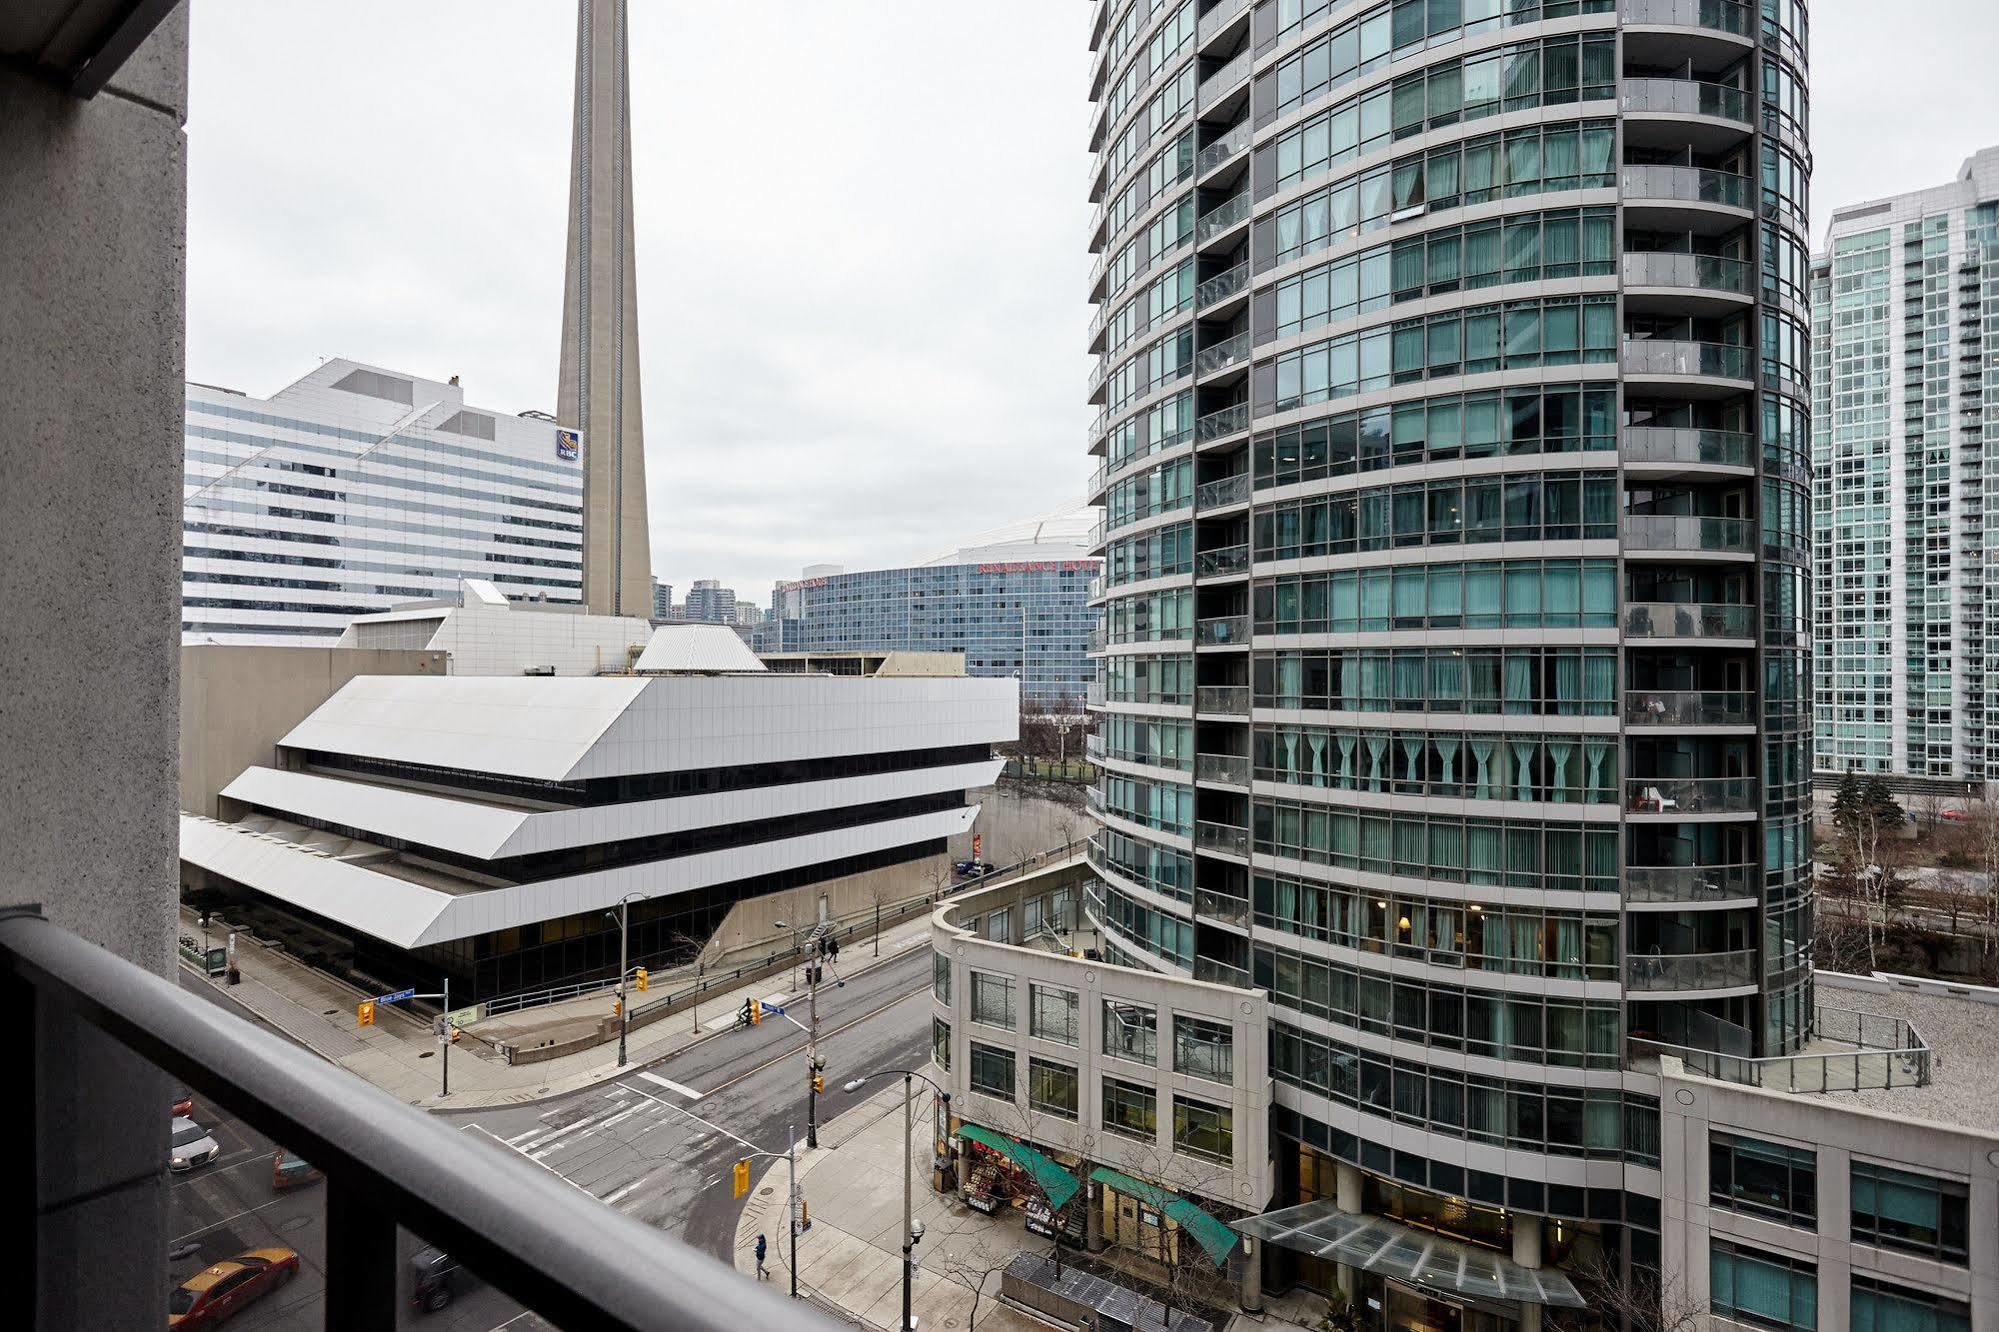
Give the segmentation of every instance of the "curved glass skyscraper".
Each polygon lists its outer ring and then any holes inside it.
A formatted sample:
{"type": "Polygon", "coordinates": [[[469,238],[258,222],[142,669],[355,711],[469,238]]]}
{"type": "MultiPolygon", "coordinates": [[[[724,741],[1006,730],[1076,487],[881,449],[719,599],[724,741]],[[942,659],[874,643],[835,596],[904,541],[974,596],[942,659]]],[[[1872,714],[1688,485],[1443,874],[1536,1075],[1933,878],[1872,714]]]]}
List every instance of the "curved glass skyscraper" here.
{"type": "MultiPolygon", "coordinates": [[[[1507,1254],[1525,1268],[1653,1265],[1659,1245],[1658,1049],[1757,1055],[1794,1051],[1809,1032],[1809,409],[1807,12],[1791,0],[1099,0],[1093,35],[1093,253],[1092,502],[1105,506],[1097,867],[1111,960],[1269,990],[1278,1206],[1316,1199],[1507,1254]]],[[[1380,1288],[1390,1326],[1445,1326],[1417,1286],[1380,1288]]],[[[1352,1289],[1380,1277],[1295,1255],[1292,1277],[1352,1289]]]]}

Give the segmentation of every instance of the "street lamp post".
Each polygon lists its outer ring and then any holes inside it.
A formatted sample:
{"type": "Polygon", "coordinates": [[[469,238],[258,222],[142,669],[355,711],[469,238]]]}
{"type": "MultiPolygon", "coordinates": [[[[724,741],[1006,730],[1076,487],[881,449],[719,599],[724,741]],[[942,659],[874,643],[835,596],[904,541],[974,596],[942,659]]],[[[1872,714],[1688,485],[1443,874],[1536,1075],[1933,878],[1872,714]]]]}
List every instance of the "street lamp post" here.
{"type": "MultiPolygon", "coordinates": [[[[808,1123],[806,1143],[808,1149],[817,1149],[817,1132],[816,1101],[821,1065],[817,1050],[818,1019],[817,1010],[817,988],[821,945],[806,952],[805,966],[808,995],[808,1023],[804,1026],[808,1037],[808,1123]]],[[[799,940],[807,931],[802,928],[794,931],[794,951],[799,951],[799,940]]],[[[772,922],[778,929],[792,929],[784,919],[772,922]]]]}
{"type": "Polygon", "coordinates": [[[902,1259],[902,1308],[900,1332],[914,1332],[911,1317],[913,1262],[914,1245],[921,1239],[921,1233],[912,1227],[912,1180],[914,1169],[912,1082],[921,1078],[937,1092],[943,1104],[948,1107],[951,1094],[926,1076],[904,1069],[882,1069],[844,1083],[843,1090],[850,1093],[862,1087],[870,1077],[886,1074],[900,1074],[904,1083],[903,1109],[904,1113],[905,1166],[903,1174],[902,1259]]]}
{"type": "MultiPolygon", "coordinates": [[[[626,986],[628,975],[628,908],[630,900],[643,894],[631,893],[619,900],[617,917],[620,933],[620,961],[617,984],[617,1005],[619,1026],[617,1065],[622,1068],[627,1062],[628,1016],[626,986]]],[[[606,919],[611,918],[611,913],[606,911],[606,919]]]]}

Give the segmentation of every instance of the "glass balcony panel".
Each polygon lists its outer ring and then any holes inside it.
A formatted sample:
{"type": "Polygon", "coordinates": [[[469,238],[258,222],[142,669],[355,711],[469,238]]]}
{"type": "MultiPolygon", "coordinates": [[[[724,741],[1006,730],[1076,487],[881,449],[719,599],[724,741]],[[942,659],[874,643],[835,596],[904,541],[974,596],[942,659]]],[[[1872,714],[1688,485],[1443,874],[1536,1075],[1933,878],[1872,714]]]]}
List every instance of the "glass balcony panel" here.
{"type": "Polygon", "coordinates": [[[1250,194],[1245,191],[1236,195],[1201,217],[1196,224],[1195,240],[1198,245],[1237,225],[1250,216],[1252,201],[1250,194]]]}
{"type": "Polygon", "coordinates": [[[1195,843],[1198,849],[1223,853],[1247,859],[1249,851],[1249,837],[1247,829],[1230,825],[1203,821],[1196,824],[1195,843]]]}
{"type": "Polygon", "coordinates": [[[1754,553],[1755,528],[1748,519],[1673,515],[1625,514],[1624,519],[1624,541],[1628,550],[1662,550],[1692,552],[1754,553]]]}
{"type": "Polygon", "coordinates": [[[1663,602],[1635,602],[1625,605],[1624,632],[1627,637],[1665,639],[1752,639],[1756,632],[1754,607],[1741,605],[1663,602]]]}
{"type": "Polygon", "coordinates": [[[1706,254],[1654,252],[1627,252],[1623,257],[1623,280],[1628,286],[1717,290],[1745,296],[1752,295],[1750,266],[1742,260],[1706,254]]]}
{"type": "Polygon", "coordinates": [[[1241,402],[1219,409],[1200,418],[1196,424],[1197,443],[1210,443],[1247,429],[1250,417],[1249,403],[1241,402]]]}
{"type": "Polygon", "coordinates": [[[1622,109],[1627,113],[1650,113],[1689,116],[1704,116],[1749,123],[1749,95],[1742,89],[1703,81],[1659,78],[1629,78],[1621,81],[1622,109]]]}
{"type": "Polygon", "coordinates": [[[1232,685],[1210,686],[1197,686],[1196,697],[1196,708],[1198,712],[1225,715],[1248,715],[1250,703],[1250,692],[1248,686],[1232,685]]]}
{"type": "Polygon", "coordinates": [[[1196,176],[1203,176],[1226,162],[1249,146],[1252,130],[1250,122],[1244,121],[1202,150],[1197,157],[1196,176]]]}
{"type": "Polygon", "coordinates": [[[1624,166],[1621,172],[1621,191],[1627,202],[1648,200],[1714,204],[1745,209],[1751,208],[1751,183],[1748,177],[1735,173],[1703,168],[1663,165],[1624,166]]]}
{"type": "Polygon", "coordinates": [[[1196,568],[1199,576],[1212,577],[1246,573],[1249,568],[1249,546],[1245,543],[1221,549],[1197,553],[1196,568]]]}
{"type": "Polygon", "coordinates": [[[1197,622],[1195,642],[1197,646],[1247,646],[1249,637],[1247,616],[1236,615],[1204,619],[1197,622]]]}
{"type": "Polygon", "coordinates": [[[1246,756],[1218,754],[1201,754],[1196,756],[1195,773],[1197,780],[1241,787],[1248,787],[1250,780],[1249,762],[1246,756]]]}
{"type": "Polygon", "coordinates": [[[1667,26],[1709,29],[1747,38],[1753,31],[1753,19],[1748,5],[1741,0],[1625,0],[1624,19],[1625,26],[1667,26]]]}
{"type": "Polygon", "coordinates": [[[1626,339],[1623,348],[1623,365],[1628,374],[1739,379],[1750,379],[1750,348],[1738,345],[1662,339],[1626,339]]]}
{"type": "Polygon", "coordinates": [[[1246,472],[1204,483],[1197,487],[1195,494],[1195,507],[1198,511],[1247,502],[1250,495],[1250,477],[1246,472]]]}
{"type": "Polygon", "coordinates": [[[1250,264],[1245,261],[1228,270],[1204,281],[1196,289],[1194,306],[1197,310],[1204,309],[1241,291],[1248,285],[1250,277],[1250,264]]]}
{"type": "Polygon", "coordinates": [[[1630,813],[1676,815],[1753,813],[1758,811],[1757,782],[1751,778],[1705,778],[1637,777],[1626,780],[1625,787],[1627,809],[1630,813]]]}
{"type": "Polygon", "coordinates": [[[1249,334],[1246,330],[1198,352],[1196,356],[1196,376],[1207,374],[1248,362],[1252,351],[1252,342],[1249,334]]]}
{"type": "Polygon", "coordinates": [[[1745,691],[1634,690],[1627,692],[1625,699],[1625,719],[1628,726],[1653,726],[1747,725],[1756,722],[1754,695],[1745,691]]]}
{"type": "Polygon", "coordinates": [[[1756,983],[1755,956],[1753,949],[1726,952],[1682,954],[1648,953],[1626,956],[1626,988],[1636,992],[1663,992],[1707,990],[1748,986],[1756,983]]]}
{"type": "Polygon", "coordinates": [[[1752,467],[1753,438],[1745,432],[1688,428],[1650,427],[1630,427],[1623,431],[1619,451],[1626,463],[1681,464],[1752,467]]]}
{"type": "Polygon", "coordinates": [[[1629,866],[1624,872],[1624,896],[1628,903],[1682,903],[1693,904],[1755,897],[1758,893],[1759,867],[1752,865],[1727,866],[1629,866]]]}
{"type": "Polygon", "coordinates": [[[1247,925],[1249,912],[1247,902],[1240,898],[1233,897],[1198,888],[1195,893],[1194,906],[1198,916],[1243,926],[1247,925]]]}

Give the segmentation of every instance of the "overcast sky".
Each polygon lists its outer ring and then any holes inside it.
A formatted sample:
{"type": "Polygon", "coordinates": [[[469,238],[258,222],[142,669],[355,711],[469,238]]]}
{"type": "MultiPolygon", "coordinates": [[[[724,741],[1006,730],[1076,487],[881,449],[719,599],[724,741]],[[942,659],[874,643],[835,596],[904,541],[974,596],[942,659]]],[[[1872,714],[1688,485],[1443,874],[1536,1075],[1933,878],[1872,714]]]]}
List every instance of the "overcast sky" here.
{"type": "MultiPolygon", "coordinates": [[[[762,605],[772,582],[820,560],[861,568],[927,558],[986,528],[1077,504],[1088,472],[1085,399],[1088,7],[1077,0],[771,0],[759,5],[633,0],[631,18],[633,140],[642,365],[655,573],[682,592],[694,577],[717,577],[762,605]]],[[[187,375],[265,396],[336,354],[438,378],[459,374],[474,405],[510,411],[553,408],[560,325],[575,21],[565,0],[347,0],[333,8],[266,0],[194,0],[187,375]]],[[[1894,22],[1878,0],[1817,0],[1814,29],[1815,213],[1820,234],[1833,206],[1943,182],[1977,146],[1999,142],[1999,83],[1989,76],[1999,17],[1990,0],[1898,0],[1894,22]]]]}

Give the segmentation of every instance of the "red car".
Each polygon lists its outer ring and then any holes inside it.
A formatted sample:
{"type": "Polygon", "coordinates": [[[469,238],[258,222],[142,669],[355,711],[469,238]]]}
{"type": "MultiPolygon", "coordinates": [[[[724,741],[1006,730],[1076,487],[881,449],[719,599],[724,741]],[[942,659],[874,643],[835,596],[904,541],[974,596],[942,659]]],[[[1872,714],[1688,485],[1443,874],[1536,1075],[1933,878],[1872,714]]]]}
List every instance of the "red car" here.
{"type": "Polygon", "coordinates": [[[175,1093],[171,1112],[173,1116],[184,1117],[191,1117],[193,1109],[192,1093],[183,1087],[175,1093]]]}
{"type": "Polygon", "coordinates": [[[173,1290],[169,1295],[168,1327],[180,1332],[217,1326],[269,1292],[289,1281],[298,1271],[300,1260],[297,1252],[280,1246],[252,1250],[204,1269],[173,1290]]]}

